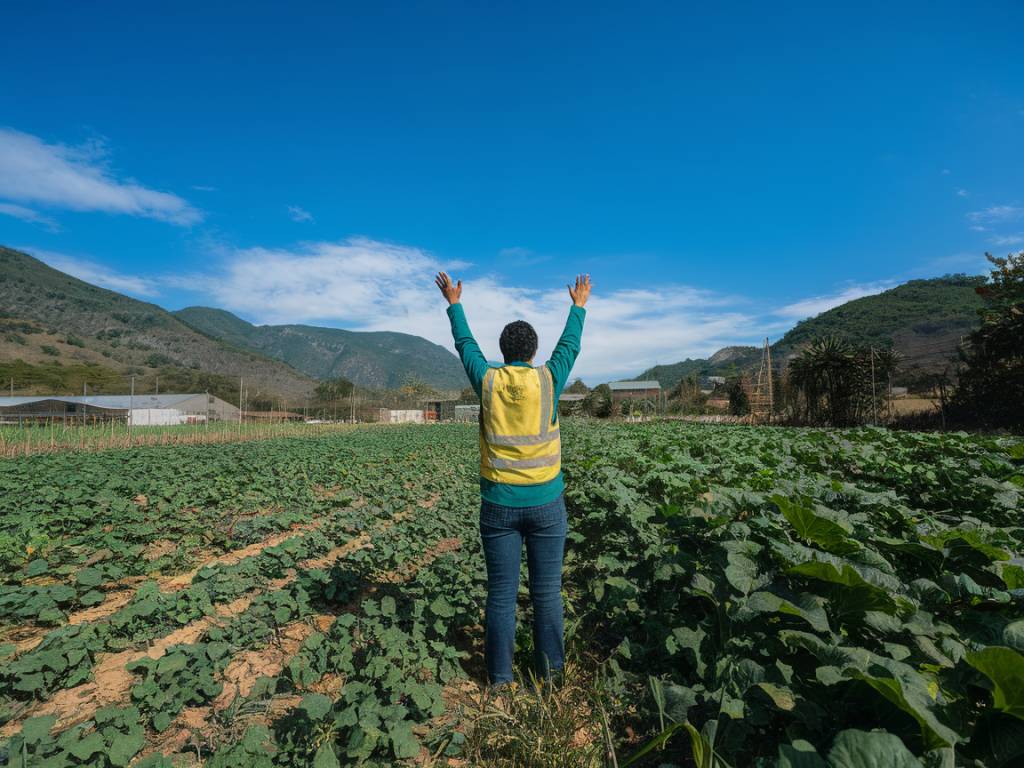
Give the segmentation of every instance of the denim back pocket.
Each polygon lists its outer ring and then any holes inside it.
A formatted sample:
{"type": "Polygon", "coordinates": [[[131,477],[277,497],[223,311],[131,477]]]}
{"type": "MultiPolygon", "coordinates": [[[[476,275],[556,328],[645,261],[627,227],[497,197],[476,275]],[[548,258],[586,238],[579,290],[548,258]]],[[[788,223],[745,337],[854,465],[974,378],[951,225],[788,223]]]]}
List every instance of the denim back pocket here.
{"type": "Polygon", "coordinates": [[[566,510],[564,502],[564,497],[560,497],[552,502],[527,509],[528,517],[527,522],[533,526],[543,527],[566,523],[566,510]]]}
{"type": "Polygon", "coordinates": [[[482,500],[480,514],[480,524],[496,528],[505,528],[512,527],[513,521],[510,516],[517,510],[507,507],[493,504],[482,500]]]}

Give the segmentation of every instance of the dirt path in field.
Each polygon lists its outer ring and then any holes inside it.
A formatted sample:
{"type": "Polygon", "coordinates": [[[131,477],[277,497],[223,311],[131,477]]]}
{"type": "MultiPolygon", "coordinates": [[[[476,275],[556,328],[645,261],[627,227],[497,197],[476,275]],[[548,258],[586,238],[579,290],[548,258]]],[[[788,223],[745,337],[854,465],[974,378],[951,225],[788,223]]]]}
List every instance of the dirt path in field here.
{"type": "MultiPolygon", "coordinates": [[[[103,603],[68,615],[67,625],[76,625],[105,618],[129,603],[136,591],[132,589],[121,589],[108,592],[103,603]]],[[[6,632],[2,639],[15,645],[17,655],[30,651],[36,647],[55,628],[31,625],[23,627],[15,627],[6,632]]]]}
{"type": "MultiPolygon", "coordinates": [[[[204,568],[220,565],[224,566],[236,564],[247,558],[257,556],[270,547],[277,546],[299,534],[320,529],[325,519],[321,518],[307,523],[297,523],[256,543],[208,559],[185,573],[155,578],[161,592],[179,591],[190,586],[197,573],[204,568]]],[[[110,589],[103,602],[69,615],[66,624],[75,625],[105,619],[129,603],[136,593],[135,585],[150,579],[141,576],[127,578],[115,583],[117,587],[126,586],[132,587],[125,589],[110,589]]],[[[14,628],[3,640],[15,643],[17,655],[28,652],[40,644],[53,628],[30,626],[23,629],[14,628]]],[[[359,509],[368,503],[360,497],[349,506],[353,509],[359,509]]]]}
{"type": "Polygon", "coordinates": [[[217,566],[228,566],[236,564],[247,558],[257,556],[267,549],[281,544],[297,534],[317,530],[324,524],[323,518],[306,523],[293,525],[287,530],[273,535],[263,540],[239,549],[233,550],[209,559],[188,571],[176,575],[158,578],[157,582],[163,592],[177,591],[188,587],[202,568],[217,566]]]}
{"type": "MultiPolygon", "coordinates": [[[[355,610],[365,598],[377,591],[379,584],[369,585],[343,607],[334,612],[306,617],[282,628],[278,641],[261,649],[244,651],[232,658],[222,675],[225,689],[209,706],[189,709],[181,713],[169,729],[140,753],[139,759],[156,753],[169,754],[180,752],[190,745],[222,742],[225,735],[214,719],[215,714],[226,710],[238,699],[243,699],[250,694],[259,678],[279,676],[307,638],[316,632],[327,632],[337,616],[355,610]]],[[[385,579],[389,584],[407,581],[441,555],[459,549],[463,543],[458,537],[439,540],[398,575],[385,579]]],[[[345,680],[336,674],[330,673],[306,687],[303,692],[319,692],[335,697],[341,692],[345,680]]],[[[275,700],[273,710],[259,717],[259,721],[269,726],[275,717],[283,716],[301,701],[301,695],[286,697],[291,705],[282,709],[280,700],[275,700]]],[[[420,503],[420,508],[430,508],[420,503]]]]}
{"type": "MultiPolygon", "coordinates": [[[[72,688],[60,690],[51,698],[32,707],[19,718],[0,727],[0,737],[8,737],[17,733],[26,718],[46,715],[57,715],[54,731],[59,731],[92,718],[99,708],[110,705],[127,703],[134,677],[124,668],[129,662],[146,657],[159,658],[173,645],[195,643],[207,630],[244,612],[258,596],[266,592],[281,589],[297,578],[299,570],[292,570],[289,575],[269,583],[264,587],[225,605],[217,606],[215,615],[197,620],[153,642],[146,651],[129,650],[100,656],[93,670],[93,680],[72,688]]],[[[371,532],[366,532],[333,549],[325,556],[304,561],[297,568],[304,570],[329,567],[352,552],[370,546],[372,534],[382,532],[411,515],[411,510],[406,510],[383,522],[371,532]]]]}

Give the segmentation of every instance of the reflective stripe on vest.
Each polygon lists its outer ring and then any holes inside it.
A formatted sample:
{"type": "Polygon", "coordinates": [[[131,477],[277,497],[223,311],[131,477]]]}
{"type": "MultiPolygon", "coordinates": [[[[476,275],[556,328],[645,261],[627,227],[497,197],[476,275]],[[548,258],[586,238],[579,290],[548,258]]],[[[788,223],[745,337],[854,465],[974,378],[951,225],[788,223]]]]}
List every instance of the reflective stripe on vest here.
{"type": "Polygon", "coordinates": [[[551,454],[551,455],[530,459],[522,459],[516,460],[506,459],[502,459],[491,457],[490,462],[493,467],[497,469],[522,469],[546,467],[556,465],[560,460],[559,454],[551,454]]]}

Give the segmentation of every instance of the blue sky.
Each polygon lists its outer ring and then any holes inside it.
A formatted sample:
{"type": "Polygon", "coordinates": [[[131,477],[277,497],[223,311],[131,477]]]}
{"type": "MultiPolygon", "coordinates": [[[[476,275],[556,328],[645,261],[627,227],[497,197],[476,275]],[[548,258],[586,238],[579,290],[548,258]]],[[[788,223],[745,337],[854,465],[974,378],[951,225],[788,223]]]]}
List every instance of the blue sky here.
{"type": "Polygon", "coordinates": [[[256,322],[297,322],[414,332],[447,344],[445,317],[428,275],[441,266],[466,279],[466,309],[488,353],[504,321],[523,315],[538,325],[547,350],[564,320],[564,283],[576,272],[591,271],[597,287],[578,371],[589,379],[635,374],[648,364],[707,354],[724,344],[778,336],[802,316],[909,278],[984,269],[983,252],[1024,248],[1024,59],[1017,52],[1024,8],[1019,2],[802,4],[728,3],[573,3],[176,4],[172,7],[39,2],[6,9],[0,61],[0,243],[24,248],[60,268],[173,309],[195,303],[222,306],[256,322]]]}

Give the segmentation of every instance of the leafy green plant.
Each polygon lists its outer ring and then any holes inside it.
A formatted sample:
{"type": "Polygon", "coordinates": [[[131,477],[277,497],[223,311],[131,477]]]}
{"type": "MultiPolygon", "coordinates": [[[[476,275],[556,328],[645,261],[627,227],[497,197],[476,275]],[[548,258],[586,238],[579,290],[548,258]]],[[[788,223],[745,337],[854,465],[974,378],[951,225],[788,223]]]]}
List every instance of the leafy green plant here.
{"type": "Polygon", "coordinates": [[[126,667],[129,672],[139,675],[142,679],[131,688],[131,698],[156,731],[164,731],[183,708],[190,705],[202,705],[217,696],[223,690],[223,684],[215,679],[215,674],[225,667],[229,658],[230,645],[222,642],[210,642],[193,645],[175,646],[158,659],[145,658],[130,662],[126,667]]]}
{"type": "Polygon", "coordinates": [[[117,768],[128,765],[145,744],[144,730],[139,723],[139,711],[133,707],[122,708],[106,707],[96,712],[92,721],[54,735],[50,732],[57,717],[49,716],[27,719],[20,732],[7,743],[7,764],[15,768],[28,768],[32,766],[71,766],[86,765],[101,768],[117,768]]]}

